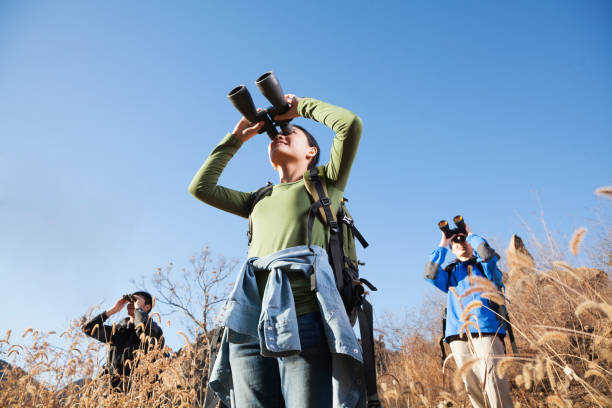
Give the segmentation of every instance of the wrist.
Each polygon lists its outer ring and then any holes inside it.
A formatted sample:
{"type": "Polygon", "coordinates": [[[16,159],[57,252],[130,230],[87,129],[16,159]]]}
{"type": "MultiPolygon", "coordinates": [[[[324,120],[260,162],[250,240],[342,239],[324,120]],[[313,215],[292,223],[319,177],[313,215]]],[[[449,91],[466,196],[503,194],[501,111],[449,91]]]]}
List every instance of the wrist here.
{"type": "Polygon", "coordinates": [[[232,133],[232,138],[236,140],[237,141],[239,145],[241,145],[245,142],[247,138],[246,139],[245,135],[238,133],[232,133]]]}
{"type": "Polygon", "coordinates": [[[301,97],[299,99],[298,97],[297,109],[296,109],[298,117],[304,117],[303,113],[305,105],[305,101],[306,103],[309,98],[301,97]]]}

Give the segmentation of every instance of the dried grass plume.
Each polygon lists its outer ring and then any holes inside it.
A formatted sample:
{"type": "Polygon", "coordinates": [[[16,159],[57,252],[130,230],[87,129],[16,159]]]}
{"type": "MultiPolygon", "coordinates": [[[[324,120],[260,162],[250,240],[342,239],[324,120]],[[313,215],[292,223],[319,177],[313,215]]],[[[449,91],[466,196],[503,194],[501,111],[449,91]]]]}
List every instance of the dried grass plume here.
{"type": "Polygon", "coordinates": [[[595,190],[595,194],[609,199],[612,199],[612,186],[603,186],[605,187],[601,187],[595,190]]]}
{"type": "Polygon", "coordinates": [[[574,232],[570,240],[569,247],[570,250],[574,256],[577,256],[579,252],[581,243],[582,243],[587,232],[587,228],[585,227],[581,227],[574,232]]]}

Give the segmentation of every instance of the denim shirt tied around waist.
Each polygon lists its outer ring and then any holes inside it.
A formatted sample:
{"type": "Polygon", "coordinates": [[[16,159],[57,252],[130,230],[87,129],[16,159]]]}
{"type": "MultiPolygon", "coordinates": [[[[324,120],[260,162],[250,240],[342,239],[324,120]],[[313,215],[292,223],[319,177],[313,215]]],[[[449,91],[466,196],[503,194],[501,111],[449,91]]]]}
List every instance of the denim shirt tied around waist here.
{"type": "Polygon", "coordinates": [[[234,286],[223,309],[219,324],[226,327],[210,379],[209,385],[226,405],[233,407],[233,388],[229,358],[228,328],[235,332],[259,339],[261,355],[269,357],[279,357],[299,354],[301,350],[296,312],[289,280],[285,272],[303,272],[311,282],[313,273],[317,299],[322,319],[326,338],[331,352],[332,366],[333,407],[353,408],[363,403],[365,391],[363,383],[362,350],[350,323],[341,298],[337,290],[333,272],[325,249],[312,245],[312,251],[306,246],[298,246],[285,249],[262,258],[251,258],[246,261],[239,273],[234,286]],[[270,271],[262,300],[260,297],[254,272],[262,270],[270,271]]]}

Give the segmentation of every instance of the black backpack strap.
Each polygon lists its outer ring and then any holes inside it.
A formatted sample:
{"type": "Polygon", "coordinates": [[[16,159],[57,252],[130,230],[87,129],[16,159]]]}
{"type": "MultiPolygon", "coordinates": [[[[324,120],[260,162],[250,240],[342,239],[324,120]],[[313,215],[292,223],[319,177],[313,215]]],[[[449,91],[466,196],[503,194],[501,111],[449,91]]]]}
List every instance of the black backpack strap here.
{"type": "Polygon", "coordinates": [[[361,343],[363,351],[364,371],[366,390],[367,408],[376,408],[381,407],[380,399],[377,390],[375,359],[373,333],[373,312],[371,304],[364,298],[362,303],[358,309],[358,316],[361,339],[361,343]]]}
{"type": "Polygon", "coordinates": [[[269,180],[266,185],[260,188],[254,192],[251,196],[251,201],[249,211],[249,230],[247,231],[248,245],[250,245],[252,240],[252,223],[251,214],[256,204],[262,199],[267,196],[271,195],[274,186],[269,180]]]}
{"type": "Polygon", "coordinates": [[[474,260],[473,262],[484,277],[486,277],[486,276],[483,265],[475,258],[471,258],[474,260]]]}
{"type": "MultiPolygon", "coordinates": [[[[347,225],[352,231],[354,237],[359,241],[363,248],[368,248],[369,244],[355,226],[353,218],[344,212],[341,207],[339,215],[341,217],[340,221],[347,225]]],[[[349,201],[345,198],[343,198],[344,201],[349,201]]]]}
{"type": "Polygon", "coordinates": [[[446,356],[446,351],[444,346],[445,340],[445,334],[447,318],[447,308],[445,308],[443,313],[442,322],[442,335],[439,341],[439,343],[441,351],[441,362],[442,368],[444,365],[444,361],[446,360],[447,354],[446,356]]]}
{"type": "Polygon", "coordinates": [[[447,274],[447,287],[450,287],[450,284],[452,273],[454,269],[460,262],[461,261],[456,260],[446,265],[448,266],[444,267],[444,270],[447,274]]]}
{"type": "Polygon", "coordinates": [[[313,202],[309,215],[308,226],[308,247],[311,243],[312,229],[314,224],[314,220],[317,209],[322,208],[330,228],[329,254],[332,267],[334,271],[338,291],[342,293],[344,286],[344,282],[342,274],[344,266],[344,258],[340,236],[340,230],[331,207],[331,201],[326,193],[321,180],[319,176],[317,168],[311,168],[309,174],[312,182],[320,200],[313,202]]]}
{"type": "MultiPolygon", "coordinates": [[[[225,328],[226,327],[218,327],[214,330],[210,345],[209,364],[208,374],[207,379],[207,383],[209,382],[219,349],[219,344],[222,338],[225,328]]],[[[227,407],[220,400],[214,391],[207,386],[205,396],[204,402],[202,408],[206,408],[227,407]]]]}

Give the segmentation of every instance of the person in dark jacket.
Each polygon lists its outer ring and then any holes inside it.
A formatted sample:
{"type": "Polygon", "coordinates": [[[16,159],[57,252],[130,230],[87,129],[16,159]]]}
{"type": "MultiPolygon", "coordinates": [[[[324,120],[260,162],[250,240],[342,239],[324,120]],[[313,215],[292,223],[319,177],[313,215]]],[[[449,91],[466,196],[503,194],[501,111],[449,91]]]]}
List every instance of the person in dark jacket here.
{"type": "Polygon", "coordinates": [[[129,295],[125,295],[116,301],[113,307],[93,317],[82,326],[83,333],[93,338],[108,345],[106,366],[103,372],[111,375],[111,388],[126,391],[129,387],[129,382],[124,380],[131,374],[131,364],[125,364],[133,359],[134,350],[142,349],[146,352],[151,344],[163,347],[164,342],[162,329],[148,315],[152,307],[152,297],[148,292],[140,291],[129,295]],[[128,316],[119,321],[113,331],[113,326],[104,324],[109,317],[121,311],[127,305],[128,316]],[[147,335],[141,339],[142,334],[147,335]]]}
{"type": "Polygon", "coordinates": [[[447,238],[443,232],[439,247],[433,251],[425,268],[425,279],[447,294],[447,315],[444,336],[452,351],[453,356],[458,367],[468,362],[474,357],[480,360],[463,374],[463,380],[472,405],[476,407],[508,408],[513,406],[508,381],[497,376],[495,369],[500,357],[506,353],[503,338],[506,332],[504,321],[496,311],[498,307],[482,295],[482,290],[472,289],[482,284],[477,280],[484,278],[492,282],[490,291],[503,288],[501,271],[497,267],[499,256],[489,245],[485,239],[473,233],[466,224],[465,229],[467,234],[459,233],[447,238]],[[455,256],[456,260],[443,268],[448,252],[447,245],[455,256]],[[481,306],[474,308],[461,320],[464,311],[470,304],[477,305],[481,302],[481,306]],[[471,337],[464,332],[469,330],[471,337]]]}

